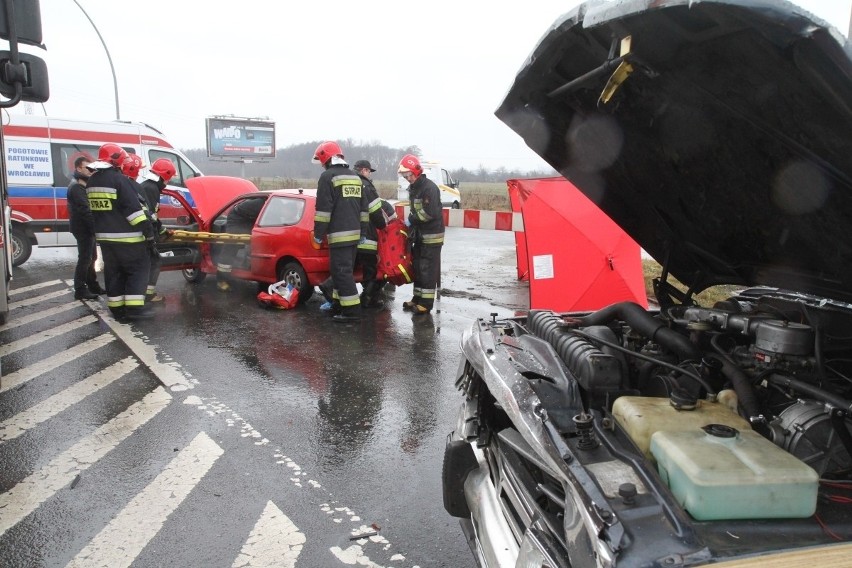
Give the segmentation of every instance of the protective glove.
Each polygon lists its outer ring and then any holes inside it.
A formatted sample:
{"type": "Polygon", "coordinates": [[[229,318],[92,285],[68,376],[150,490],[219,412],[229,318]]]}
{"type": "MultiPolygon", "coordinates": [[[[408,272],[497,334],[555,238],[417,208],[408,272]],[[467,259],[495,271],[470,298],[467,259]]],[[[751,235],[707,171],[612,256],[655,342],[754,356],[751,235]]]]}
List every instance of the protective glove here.
{"type": "Polygon", "coordinates": [[[161,232],[159,237],[160,241],[167,241],[171,239],[174,235],[174,230],[170,229],[166,229],[161,232]]]}

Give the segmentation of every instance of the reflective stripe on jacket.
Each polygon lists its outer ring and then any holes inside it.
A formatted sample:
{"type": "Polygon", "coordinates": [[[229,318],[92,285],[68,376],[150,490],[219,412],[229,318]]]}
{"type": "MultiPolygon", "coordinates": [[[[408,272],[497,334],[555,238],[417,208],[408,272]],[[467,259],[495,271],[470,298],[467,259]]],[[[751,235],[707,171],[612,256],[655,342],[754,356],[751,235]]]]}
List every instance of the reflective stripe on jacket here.
{"type": "Polygon", "coordinates": [[[128,178],[115,168],[99,169],[91,176],[86,191],[90,209],[92,213],[96,240],[117,243],[136,243],[145,241],[147,237],[153,237],[153,229],[147,216],[141,205],[138,194],[128,178]]]}
{"type": "Polygon", "coordinates": [[[361,234],[361,211],[366,208],[365,195],[361,178],[344,164],[333,164],[320,175],[317,187],[316,211],[314,219],[314,236],[319,239],[326,237],[330,247],[353,246],[358,244],[361,234]]]}
{"type": "Polygon", "coordinates": [[[443,210],[440,199],[440,193],[436,184],[424,175],[420,175],[409,187],[409,195],[411,202],[411,210],[409,218],[412,227],[416,229],[417,242],[425,246],[442,246],[444,238],[443,210]]]}

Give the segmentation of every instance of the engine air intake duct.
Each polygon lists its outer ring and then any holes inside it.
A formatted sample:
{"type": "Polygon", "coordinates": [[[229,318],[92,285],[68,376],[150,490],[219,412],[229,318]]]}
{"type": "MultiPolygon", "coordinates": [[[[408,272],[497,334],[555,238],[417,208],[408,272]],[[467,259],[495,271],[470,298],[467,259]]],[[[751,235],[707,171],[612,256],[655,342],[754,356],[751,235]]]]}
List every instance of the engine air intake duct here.
{"type": "MultiPolygon", "coordinates": [[[[582,388],[595,394],[601,394],[620,390],[625,376],[625,363],[620,356],[604,352],[587,339],[571,333],[561,318],[552,311],[534,310],[529,312],[528,325],[531,332],[551,344],[570,372],[577,380],[582,388]]],[[[613,331],[603,325],[584,329],[587,334],[597,336],[606,341],[618,343],[613,331]]]]}

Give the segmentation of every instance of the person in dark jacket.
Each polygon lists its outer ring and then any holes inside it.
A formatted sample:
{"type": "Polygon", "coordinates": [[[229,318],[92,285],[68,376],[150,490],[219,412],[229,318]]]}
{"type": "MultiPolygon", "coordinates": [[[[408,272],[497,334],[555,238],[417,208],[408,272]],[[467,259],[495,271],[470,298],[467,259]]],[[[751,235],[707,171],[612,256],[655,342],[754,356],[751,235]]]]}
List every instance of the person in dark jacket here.
{"type": "Polygon", "coordinates": [[[86,192],[86,185],[91,173],[88,169],[91,160],[85,156],[79,156],[74,162],[74,168],[73,179],[67,189],[67,207],[69,218],[70,230],[77,242],[78,258],[74,275],[74,299],[95,299],[104,292],[97,280],[95,265],[97,257],[94,223],[86,192]]]}
{"type": "Polygon", "coordinates": [[[361,213],[368,208],[361,178],[349,168],[339,145],[332,140],[320,144],[314,153],[313,163],[321,164],[324,170],[318,181],[314,230],[315,242],[320,243],[326,238],[329,247],[330,269],[333,284],[332,297],[335,302],[333,320],[339,322],[357,321],[360,317],[360,299],[353,273],[358,244],[361,237],[361,213]]]}
{"type": "Polygon", "coordinates": [[[432,310],[440,277],[440,259],[444,238],[444,222],[439,190],[436,184],[425,175],[419,160],[416,156],[410,154],[403,157],[399,164],[398,173],[409,183],[410,213],[406,224],[412,228],[412,256],[414,271],[414,288],[412,300],[403,303],[403,310],[412,311],[414,315],[424,315],[432,310]]]}
{"type": "MultiPolygon", "coordinates": [[[[169,159],[160,158],[154,161],[144,179],[140,184],[141,189],[146,201],[149,215],[153,224],[157,242],[165,240],[168,231],[164,228],[159,218],[159,212],[161,193],[176,172],[175,166],[169,159]]],[[[156,304],[164,302],[164,297],[156,292],[156,286],[160,272],[161,260],[158,251],[156,254],[152,254],[148,285],[146,289],[146,301],[156,304]]]]}
{"type": "Polygon", "coordinates": [[[140,202],[139,196],[127,177],[119,170],[128,156],[126,151],[116,144],[109,143],[101,146],[97,161],[90,164],[89,168],[95,170],[89,180],[86,190],[94,222],[96,241],[100,244],[103,255],[108,308],[117,320],[149,318],[154,314],[145,305],[145,293],[150,267],[150,248],[154,242],[153,228],[140,202]]]}
{"type": "Polygon", "coordinates": [[[361,237],[357,247],[356,266],[360,266],[362,270],[362,291],[360,299],[362,307],[381,307],[382,303],[378,293],[381,289],[377,281],[378,243],[377,229],[383,229],[387,224],[382,208],[382,202],[371,179],[371,174],[375,171],[368,160],[357,160],[354,166],[354,170],[361,179],[367,205],[367,211],[362,211],[361,224],[361,237]]]}

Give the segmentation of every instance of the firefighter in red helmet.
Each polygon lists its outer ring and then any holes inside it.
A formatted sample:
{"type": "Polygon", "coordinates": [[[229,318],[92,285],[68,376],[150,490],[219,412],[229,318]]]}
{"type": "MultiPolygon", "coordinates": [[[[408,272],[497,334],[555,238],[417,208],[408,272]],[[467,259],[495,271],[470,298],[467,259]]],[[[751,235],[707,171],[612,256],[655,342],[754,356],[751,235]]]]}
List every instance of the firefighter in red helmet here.
{"type": "Polygon", "coordinates": [[[414,289],[412,299],[403,303],[403,309],[411,312],[415,315],[427,314],[433,309],[437,286],[440,279],[440,259],[444,238],[444,223],[439,190],[436,184],[423,174],[423,169],[418,158],[408,153],[401,160],[397,171],[409,184],[410,213],[407,222],[411,228],[412,256],[414,271],[414,289]]]}
{"type": "Polygon", "coordinates": [[[120,171],[128,156],[126,151],[116,144],[105,144],[99,149],[98,160],[89,165],[89,169],[94,170],[86,188],[87,196],[94,220],[96,239],[102,250],[108,307],[117,320],[146,318],[152,316],[150,309],[146,307],[144,294],[150,266],[149,248],[154,238],[153,228],[140,202],[139,196],[128,178],[120,171]]]}
{"type": "MultiPolygon", "coordinates": [[[[159,218],[159,212],[161,192],[176,173],[176,169],[172,161],[166,158],[159,158],[153,162],[140,185],[147,204],[156,237],[157,242],[165,241],[172,233],[164,228],[159,218]]],[[[146,301],[151,302],[155,305],[161,305],[165,298],[156,292],[156,286],[160,272],[161,264],[159,252],[153,258],[146,291],[146,301]]]]}
{"type": "Polygon", "coordinates": [[[368,210],[368,206],[360,177],[347,166],[341,147],[335,141],[325,141],[317,147],[312,161],[323,166],[324,170],[318,181],[314,230],[315,240],[319,243],[326,238],[330,251],[330,269],[332,282],[333,320],[340,322],[354,321],[360,318],[361,304],[353,273],[358,244],[361,236],[361,213],[368,210]]]}

